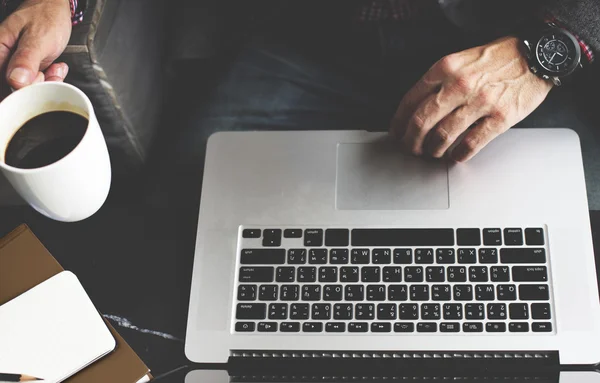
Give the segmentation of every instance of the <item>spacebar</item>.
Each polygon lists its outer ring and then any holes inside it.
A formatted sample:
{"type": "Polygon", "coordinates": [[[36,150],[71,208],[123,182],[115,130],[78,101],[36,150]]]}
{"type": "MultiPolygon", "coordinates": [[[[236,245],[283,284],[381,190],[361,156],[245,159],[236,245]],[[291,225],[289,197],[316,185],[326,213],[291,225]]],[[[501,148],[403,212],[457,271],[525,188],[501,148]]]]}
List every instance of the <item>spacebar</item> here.
{"type": "Polygon", "coordinates": [[[351,233],[352,242],[352,246],[454,246],[454,229],[353,229],[351,233]]]}

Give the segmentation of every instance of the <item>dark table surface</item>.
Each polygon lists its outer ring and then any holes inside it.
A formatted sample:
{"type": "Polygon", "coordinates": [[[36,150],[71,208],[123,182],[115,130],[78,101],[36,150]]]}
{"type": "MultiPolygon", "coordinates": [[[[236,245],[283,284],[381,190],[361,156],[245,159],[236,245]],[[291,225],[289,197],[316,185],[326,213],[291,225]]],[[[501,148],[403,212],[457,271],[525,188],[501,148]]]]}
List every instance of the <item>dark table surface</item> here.
{"type": "MultiPolygon", "coordinates": [[[[184,356],[184,343],[190,284],[194,251],[197,210],[196,205],[185,209],[153,206],[143,201],[108,203],[93,217],[78,223],[61,223],[45,218],[27,206],[5,207],[0,208],[0,236],[4,235],[22,223],[26,223],[65,269],[73,271],[78,277],[98,309],[110,319],[120,333],[150,368],[159,382],[180,382],[190,368],[219,366],[193,366],[184,356]]],[[[595,244],[600,240],[600,211],[592,211],[590,214],[595,244]]]]}

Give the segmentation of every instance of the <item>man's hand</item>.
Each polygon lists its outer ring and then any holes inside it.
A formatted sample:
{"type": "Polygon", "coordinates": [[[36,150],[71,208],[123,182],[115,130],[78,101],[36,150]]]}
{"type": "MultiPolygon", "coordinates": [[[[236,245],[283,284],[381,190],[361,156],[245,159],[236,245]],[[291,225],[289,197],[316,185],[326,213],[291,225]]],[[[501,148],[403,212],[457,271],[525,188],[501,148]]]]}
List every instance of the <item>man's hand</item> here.
{"type": "Polygon", "coordinates": [[[551,82],[542,79],[530,72],[527,62],[519,48],[519,40],[514,37],[505,37],[489,44],[446,56],[436,63],[404,97],[391,123],[391,133],[402,140],[407,149],[416,155],[428,154],[437,158],[443,157],[451,146],[469,127],[474,126],[462,139],[450,154],[452,159],[460,162],[469,160],[493,139],[523,119],[541,104],[553,86],[551,82]]]}
{"type": "Polygon", "coordinates": [[[68,66],[64,63],[52,63],[62,53],[68,42],[71,31],[71,14],[69,0],[26,0],[18,9],[7,17],[0,25],[0,67],[5,71],[8,84],[14,89],[18,89],[36,82],[47,81],[63,81],[68,71],[68,66]]]}

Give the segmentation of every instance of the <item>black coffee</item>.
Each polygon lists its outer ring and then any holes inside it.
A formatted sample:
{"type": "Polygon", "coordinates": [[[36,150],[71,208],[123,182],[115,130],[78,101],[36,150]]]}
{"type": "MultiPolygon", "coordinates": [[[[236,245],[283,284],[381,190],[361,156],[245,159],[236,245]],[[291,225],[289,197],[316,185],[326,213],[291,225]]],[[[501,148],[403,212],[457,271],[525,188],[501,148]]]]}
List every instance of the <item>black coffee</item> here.
{"type": "Polygon", "coordinates": [[[87,130],[88,119],[75,113],[64,111],[53,111],[36,116],[25,123],[15,134],[10,141],[5,152],[5,164],[15,167],[26,169],[39,168],[53,163],[68,155],[79,143],[87,130]]]}

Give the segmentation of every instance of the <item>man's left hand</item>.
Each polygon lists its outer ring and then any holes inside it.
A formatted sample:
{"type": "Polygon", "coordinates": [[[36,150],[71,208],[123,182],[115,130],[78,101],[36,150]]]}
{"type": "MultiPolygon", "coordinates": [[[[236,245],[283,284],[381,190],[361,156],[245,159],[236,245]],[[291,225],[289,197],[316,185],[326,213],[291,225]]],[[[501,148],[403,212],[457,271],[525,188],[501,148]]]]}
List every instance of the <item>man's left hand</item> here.
{"type": "Polygon", "coordinates": [[[391,133],[402,140],[407,149],[416,155],[430,155],[437,158],[443,157],[463,132],[472,126],[471,130],[466,134],[450,154],[453,160],[460,162],[469,160],[493,139],[526,117],[543,102],[553,85],[550,81],[544,80],[531,73],[526,60],[519,48],[520,41],[514,37],[505,37],[489,44],[446,56],[436,63],[403,98],[391,123],[391,133]]]}

